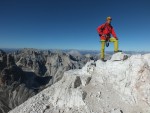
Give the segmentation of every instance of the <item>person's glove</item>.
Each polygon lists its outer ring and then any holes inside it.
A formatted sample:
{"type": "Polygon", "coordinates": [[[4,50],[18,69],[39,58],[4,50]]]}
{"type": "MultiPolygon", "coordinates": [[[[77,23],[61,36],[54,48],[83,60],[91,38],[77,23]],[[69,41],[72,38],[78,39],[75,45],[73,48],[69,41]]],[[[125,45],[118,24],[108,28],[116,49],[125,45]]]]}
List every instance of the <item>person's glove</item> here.
{"type": "Polygon", "coordinates": [[[117,39],[119,38],[115,37],[116,40],[119,40],[117,39]]]}
{"type": "Polygon", "coordinates": [[[107,35],[102,34],[104,35],[99,34],[100,38],[101,36],[105,37],[107,35]]]}

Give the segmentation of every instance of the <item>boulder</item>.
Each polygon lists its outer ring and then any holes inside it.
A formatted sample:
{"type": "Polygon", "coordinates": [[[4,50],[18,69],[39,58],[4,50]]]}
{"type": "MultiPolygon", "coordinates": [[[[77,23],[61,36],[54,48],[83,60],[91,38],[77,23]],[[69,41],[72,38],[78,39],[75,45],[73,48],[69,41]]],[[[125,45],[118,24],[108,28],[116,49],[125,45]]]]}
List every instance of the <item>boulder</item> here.
{"type": "Polygon", "coordinates": [[[117,61],[126,60],[129,56],[126,54],[121,52],[117,52],[119,53],[115,53],[113,56],[112,54],[111,61],[117,61]]]}

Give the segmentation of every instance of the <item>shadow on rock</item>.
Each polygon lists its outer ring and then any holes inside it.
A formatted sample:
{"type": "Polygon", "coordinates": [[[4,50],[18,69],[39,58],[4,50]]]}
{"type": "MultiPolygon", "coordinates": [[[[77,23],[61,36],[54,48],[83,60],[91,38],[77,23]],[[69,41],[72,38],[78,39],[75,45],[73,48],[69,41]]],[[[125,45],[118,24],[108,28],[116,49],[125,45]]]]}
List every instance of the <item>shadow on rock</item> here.
{"type": "Polygon", "coordinates": [[[25,78],[23,81],[24,85],[25,83],[27,87],[31,89],[38,89],[43,86],[43,87],[49,83],[52,78],[52,76],[41,77],[36,75],[34,72],[23,72],[25,73],[24,77],[25,75],[24,79],[25,78]]]}

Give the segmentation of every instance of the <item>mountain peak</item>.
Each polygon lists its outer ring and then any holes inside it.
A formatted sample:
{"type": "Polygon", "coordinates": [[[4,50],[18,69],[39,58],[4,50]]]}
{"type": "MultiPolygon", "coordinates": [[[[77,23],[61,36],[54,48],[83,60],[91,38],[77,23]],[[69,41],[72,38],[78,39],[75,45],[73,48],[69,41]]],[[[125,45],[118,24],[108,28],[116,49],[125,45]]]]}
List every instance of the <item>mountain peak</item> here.
{"type": "Polygon", "coordinates": [[[33,97],[28,100],[24,103],[13,110],[9,113],[28,113],[33,112],[40,113],[38,112],[51,113],[149,113],[150,111],[149,105],[150,101],[149,97],[150,93],[149,91],[150,87],[150,54],[140,55],[135,55],[129,56],[123,53],[117,53],[112,56],[112,58],[106,62],[102,62],[101,60],[95,61],[97,62],[92,61],[88,62],[82,69],[78,69],[66,71],[62,79],[33,97]]]}

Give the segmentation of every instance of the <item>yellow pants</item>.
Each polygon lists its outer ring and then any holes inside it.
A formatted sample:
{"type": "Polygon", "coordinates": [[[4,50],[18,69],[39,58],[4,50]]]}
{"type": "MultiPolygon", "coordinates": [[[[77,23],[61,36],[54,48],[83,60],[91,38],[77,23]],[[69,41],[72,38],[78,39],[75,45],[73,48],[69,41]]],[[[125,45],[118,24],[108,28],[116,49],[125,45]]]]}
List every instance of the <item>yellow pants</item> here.
{"type": "MultiPolygon", "coordinates": [[[[105,40],[101,40],[101,58],[104,58],[105,56],[105,47],[106,41],[105,40]]],[[[114,43],[114,51],[118,51],[118,40],[117,40],[113,37],[112,37],[109,39],[111,40],[109,41],[114,43]]]]}

